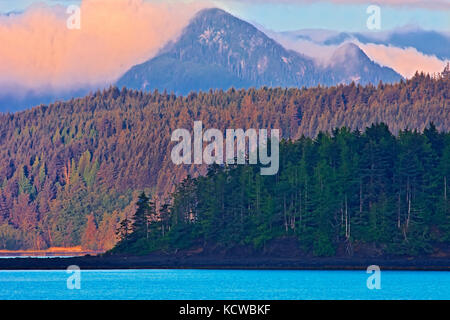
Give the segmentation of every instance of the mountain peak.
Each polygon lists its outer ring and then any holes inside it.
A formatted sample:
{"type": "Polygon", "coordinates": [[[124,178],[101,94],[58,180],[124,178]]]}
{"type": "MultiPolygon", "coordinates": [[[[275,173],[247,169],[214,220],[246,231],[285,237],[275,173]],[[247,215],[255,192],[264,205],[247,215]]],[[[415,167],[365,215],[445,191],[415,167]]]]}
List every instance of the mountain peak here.
{"type": "Polygon", "coordinates": [[[184,30],[178,42],[183,42],[182,38],[197,36],[202,44],[202,40],[209,40],[209,37],[215,38],[216,42],[220,39],[223,39],[226,35],[230,41],[233,40],[233,37],[248,38],[256,36],[267,38],[267,36],[249,23],[240,19],[221,9],[217,8],[208,8],[200,11],[193,17],[189,25],[184,30]]]}
{"type": "Polygon", "coordinates": [[[216,16],[221,15],[231,15],[222,9],[215,7],[211,7],[213,8],[206,8],[201,10],[195,15],[194,19],[199,18],[207,18],[216,16]]]}
{"type": "Polygon", "coordinates": [[[378,83],[379,81],[390,82],[400,81],[401,76],[393,70],[389,68],[380,66],[369,58],[359,46],[351,42],[347,42],[338,47],[333,54],[330,60],[330,64],[328,70],[335,75],[340,75],[340,82],[347,83],[354,81],[360,83],[365,83],[370,82],[374,84],[378,83]]]}
{"type": "Polygon", "coordinates": [[[254,26],[218,8],[210,8],[198,12],[190,22],[176,42],[171,43],[164,48],[158,56],[141,65],[135,67],[126,74],[119,80],[118,84],[140,89],[157,88],[163,88],[184,94],[192,90],[236,87],[241,88],[253,86],[309,86],[314,84],[313,80],[315,73],[313,61],[297,53],[286,49],[254,26]],[[165,69],[177,70],[180,74],[172,79],[165,69]]]}
{"type": "Polygon", "coordinates": [[[339,64],[344,62],[348,62],[350,60],[354,62],[357,61],[364,61],[368,60],[368,58],[362,50],[355,44],[351,42],[347,42],[338,47],[335,52],[334,52],[332,57],[331,60],[334,64],[339,64]]]}
{"type": "Polygon", "coordinates": [[[369,59],[359,47],[351,43],[344,44],[335,51],[332,67],[326,70],[316,67],[313,59],[296,52],[288,50],[251,24],[217,8],[208,8],[197,13],[183,31],[179,38],[165,47],[157,56],[131,69],[118,81],[117,85],[137,89],[157,89],[173,91],[178,94],[186,94],[192,91],[215,89],[242,88],[266,86],[296,87],[313,86],[319,83],[329,85],[357,80],[362,83],[373,82],[378,83],[379,79],[388,80],[395,79],[389,70],[382,70],[369,59]]]}

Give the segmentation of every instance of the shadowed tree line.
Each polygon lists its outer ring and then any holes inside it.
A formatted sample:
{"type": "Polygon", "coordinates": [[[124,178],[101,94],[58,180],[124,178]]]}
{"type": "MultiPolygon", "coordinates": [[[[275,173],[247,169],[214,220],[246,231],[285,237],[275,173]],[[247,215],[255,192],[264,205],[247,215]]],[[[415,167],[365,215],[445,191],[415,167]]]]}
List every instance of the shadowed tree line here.
{"type": "Polygon", "coordinates": [[[307,254],[318,256],[351,255],[355,253],[369,255],[421,255],[435,253],[450,244],[450,194],[448,186],[450,175],[450,133],[439,133],[433,124],[421,133],[415,130],[402,130],[396,138],[384,123],[368,127],[364,132],[352,131],[345,127],[334,130],[331,134],[321,133],[314,139],[303,137],[296,141],[283,141],[280,150],[280,172],[273,176],[261,176],[258,165],[211,166],[206,175],[193,179],[189,176],[181,182],[169,201],[161,207],[158,215],[151,201],[143,193],[139,199],[134,221],[130,223],[132,233],[121,233],[122,240],[112,252],[124,252],[141,254],[159,250],[169,252],[199,246],[219,249],[231,249],[241,246],[250,246],[262,253],[271,240],[289,237],[297,239],[299,247],[307,254]]]}

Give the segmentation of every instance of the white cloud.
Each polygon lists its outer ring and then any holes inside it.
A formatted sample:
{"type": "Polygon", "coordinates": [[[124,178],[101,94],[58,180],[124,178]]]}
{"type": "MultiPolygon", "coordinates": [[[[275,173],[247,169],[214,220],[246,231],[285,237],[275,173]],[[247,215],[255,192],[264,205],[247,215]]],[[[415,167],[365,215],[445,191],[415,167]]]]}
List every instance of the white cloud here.
{"type": "Polygon", "coordinates": [[[401,48],[390,46],[374,44],[365,44],[357,43],[360,47],[371,59],[384,66],[390,67],[406,78],[411,78],[415,73],[417,71],[431,74],[440,72],[445,68],[446,61],[441,60],[434,56],[426,55],[418,51],[414,48],[401,48]]]}
{"type": "Polygon", "coordinates": [[[65,13],[66,8],[60,6],[36,5],[21,14],[0,17],[0,86],[3,91],[21,87],[37,91],[42,90],[61,90],[105,84],[113,81],[131,67],[152,57],[167,41],[176,37],[196,12],[203,7],[202,3],[147,2],[142,0],[84,0],[81,5],[81,30],[71,30],[65,25],[69,15],[65,13]]]}

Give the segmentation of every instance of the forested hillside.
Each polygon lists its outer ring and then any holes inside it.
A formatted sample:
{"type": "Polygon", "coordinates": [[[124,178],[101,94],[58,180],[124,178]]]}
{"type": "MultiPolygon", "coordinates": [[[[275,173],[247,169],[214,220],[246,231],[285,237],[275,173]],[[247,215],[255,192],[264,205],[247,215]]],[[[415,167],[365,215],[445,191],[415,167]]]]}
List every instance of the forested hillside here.
{"type": "Polygon", "coordinates": [[[450,106],[449,91],[450,80],[448,74],[435,78],[419,74],[410,80],[393,85],[361,86],[353,84],[327,88],[296,89],[269,88],[192,93],[184,97],[160,92],[147,93],[115,88],[90,94],[84,98],[37,107],[20,113],[0,115],[0,248],[44,248],[50,246],[68,246],[80,244],[89,249],[110,249],[117,241],[115,231],[125,216],[130,217],[134,212],[137,197],[142,190],[159,197],[157,208],[179,182],[189,174],[207,173],[205,167],[174,166],[170,161],[171,133],[176,128],[192,128],[194,120],[202,120],[205,128],[279,128],[284,138],[314,137],[321,131],[329,131],[337,127],[346,126],[352,130],[358,128],[362,129],[376,122],[385,122],[394,134],[405,128],[422,130],[433,121],[438,131],[450,131],[449,110],[450,106]]]}
{"type": "Polygon", "coordinates": [[[185,248],[213,248],[217,250],[247,246],[263,252],[269,242],[277,239],[291,237],[298,240],[299,251],[317,256],[353,255],[355,250],[359,255],[420,255],[440,252],[439,247],[448,248],[450,241],[450,195],[448,189],[450,174],[450,133],[439,134],[433,125],[421,132],[407,130],[401,131],[398,137],[393,136],[386,125],[378,124],[367,128],[363,133],[342,128],[334,130],[332,134],[320,133],[316,139],[306,138],[282,143],[280,150],[280,170],[277,176],[260,176],[259,167],[250,165],[211,166],[206,176],[185,179],[176,190],[169,204],[163,205],[159,216],[153,205],[143,194],[139,200],[134,222],[123,227],[130,227],[122,232],[123,240],[113,251],[141,253],[158,250],[170,252],[185,248]]]}

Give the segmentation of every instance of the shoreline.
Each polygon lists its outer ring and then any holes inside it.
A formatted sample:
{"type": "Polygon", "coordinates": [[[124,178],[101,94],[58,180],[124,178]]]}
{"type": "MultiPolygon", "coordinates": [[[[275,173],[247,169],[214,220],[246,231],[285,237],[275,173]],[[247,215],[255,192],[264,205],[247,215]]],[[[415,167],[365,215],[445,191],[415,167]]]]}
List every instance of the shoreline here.
{"type": "Polygon", "coordinates": [[[131,256],[82,256],[78,257],[63,258],[55,257],[51,259],[33,258],[8,258],[0,259],[0,270],[66,270],[69,265],[76,265],[85,270],[149,269],[208,269],[235,270],[239,269],[246,270],[366,270],[369,265],[378,265],[381,270],[426,271],[450,271],[450,258],[394,258],[390,259],[382,258],[275,258],[265,257],[243,258],[191,257],[131,256]]]}
{"type": "Polygon", "coordinates": [[[82,257],[88,255],[96,255],[104,252],[96,251],[84,250],[79,246],[72,247],[51,247],[47,249],[41,250],[8,250],[0,249],[0,258],[19,257],[25,257],[29,258],[38,257],[82,257]]]}

